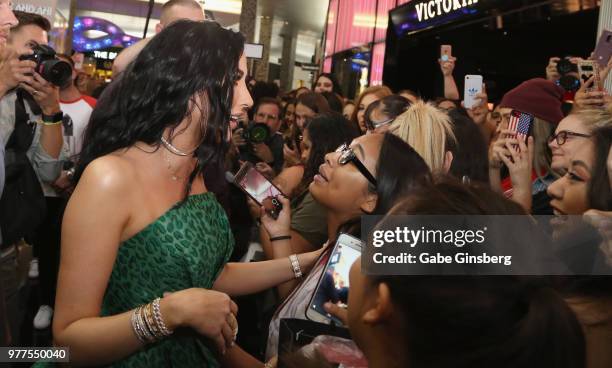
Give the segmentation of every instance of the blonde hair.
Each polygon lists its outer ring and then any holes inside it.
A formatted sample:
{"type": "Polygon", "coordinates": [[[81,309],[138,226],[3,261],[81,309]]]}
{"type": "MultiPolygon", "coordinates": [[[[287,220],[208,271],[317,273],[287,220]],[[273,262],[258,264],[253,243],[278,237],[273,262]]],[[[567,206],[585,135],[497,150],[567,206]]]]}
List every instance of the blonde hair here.
{"type": "Polygon", "coordinates": [[[552,159],[552,153],[548,145],[548,140],[554,131],[554,126],[549,122],[534,116],[532,135],[534,142],[534,148],[533,167],[538,177],[542,178],[542,174],[546,175],[551,174],[558,176],[551,167],[552,159]]]}
{"type": "Polygon", "coordinates": [[[444,168],[446,153],[449,146],[456,145],[456,138],[453,131],[451,121],[448,115],[435,107],[433,104],[419,101],[414,104],[404,113],[397,117],[391,126],[390,131],[397,136],[409,144],[424,160],[430,168],[432,172],[442,172],[444,168]]]}
{"type": "Polygon", "coordinates": [[[600,128],[612,126],[612,104],[608,104],[605,108],[585,108],[573,110],[570,115],[575,117],[581,121],[590,131],[600,128]]]}

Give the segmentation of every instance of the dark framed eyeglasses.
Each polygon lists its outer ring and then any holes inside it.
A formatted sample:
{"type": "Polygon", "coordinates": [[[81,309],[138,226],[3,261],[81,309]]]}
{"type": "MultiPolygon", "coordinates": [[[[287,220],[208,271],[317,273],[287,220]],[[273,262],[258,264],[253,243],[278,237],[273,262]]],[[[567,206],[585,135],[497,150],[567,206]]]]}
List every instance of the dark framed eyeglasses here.
{"type": "Polygon", "coordinates": [[[592,136],[585,134],[579,133],[563,130],[565,131],[561,131],[555,135],[551,136],[548,141],[551,143],[556,140],[557,144],[560,146],[566,143],[567,139],[570,137],[576,137],[589,138],[592,136]]]}
{"type": "Polygon", "coordinates": [[[368,181],[374,186],[377,187],[377,182],[375,178],[369,171],[363,163],[359,160],[351,147],[347,144],[344,144],[337,149],[336,148],[336,152],[341,154],[340,155],[337,162],[341,165],[345,165],[350,162],[354,164],[361,174],[365,176],[368,181]]]}
{"type": "Polygon", "coordinates": [[[364,121],[366,128],[366,130],[371,131],[373,131],[381,127],[392,123],[392,122],[396,119],[392,118],[379,122],[375,122],[371,121],[368,117],[364,121]]]}

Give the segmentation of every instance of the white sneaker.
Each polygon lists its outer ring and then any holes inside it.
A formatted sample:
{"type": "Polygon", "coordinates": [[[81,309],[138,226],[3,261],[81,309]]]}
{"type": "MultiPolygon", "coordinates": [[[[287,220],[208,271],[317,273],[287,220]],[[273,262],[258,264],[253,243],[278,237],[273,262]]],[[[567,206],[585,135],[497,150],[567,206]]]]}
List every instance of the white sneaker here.
{"type": "Polygon", "coordinates": [[[46,305],[41,305],[35,317],[33,323],[35,329],[39,329],[40,330],[48,328],[51,324],[53,314],[53,310],[50,306],[46,305]]]}
{"type": "Polygon", "coordinates": [[[38,260],[37,258],[33,258],[30,263],[30,266],[28,274],[29,278],[34,279],[39,277],[39,265],[38,260]]]}

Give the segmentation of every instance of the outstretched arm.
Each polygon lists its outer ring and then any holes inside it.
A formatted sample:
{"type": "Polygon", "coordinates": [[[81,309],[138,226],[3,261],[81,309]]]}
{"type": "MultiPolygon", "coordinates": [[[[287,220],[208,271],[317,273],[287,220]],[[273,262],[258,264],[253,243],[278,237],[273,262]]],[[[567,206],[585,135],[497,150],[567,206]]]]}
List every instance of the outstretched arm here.
{"type": "Polygon", "coordinates": [[[115,77],[125,70],[127,67],[138,55],[150,41],[153,38],[146,38],[125,49],[118,55],[114,61],[112,69],[114,78],[115,77]]]}

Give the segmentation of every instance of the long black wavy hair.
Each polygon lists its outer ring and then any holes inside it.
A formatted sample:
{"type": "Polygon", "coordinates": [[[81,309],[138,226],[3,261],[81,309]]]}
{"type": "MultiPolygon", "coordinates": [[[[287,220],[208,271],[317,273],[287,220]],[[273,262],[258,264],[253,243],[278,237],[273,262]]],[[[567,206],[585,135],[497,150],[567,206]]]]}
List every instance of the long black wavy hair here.
{"type": "Polygon", "coordinates": [[[227,149],[228,122],[230,117],[235,83],[240,79],[239,61],[244,49],[244,37],[239,33],[224,29],[216,22],[198,22],[183,20],[172,24],[153,38],[126,70],[108,89],[99,101],[92,115],[84,136],[83,148],[76,167],[75,181],[79,180],[88,164],[100,157],[131,146],[138,142],[160,147],[160,141],[165,130],[170,129],[170,139],[180,133],[174,131],[184,119],[202,126],[201,143],[194,153],[199,162],[191,174],[185,190],[185,197],[189,194],[194,178],[206,168],[220,165],[227,149]],[[192,121],[192,113],[196,107],[201,113],[200,121],[192,121]],[[199,96],[202,102],[200,107],[197,101],[199,96]]]}

